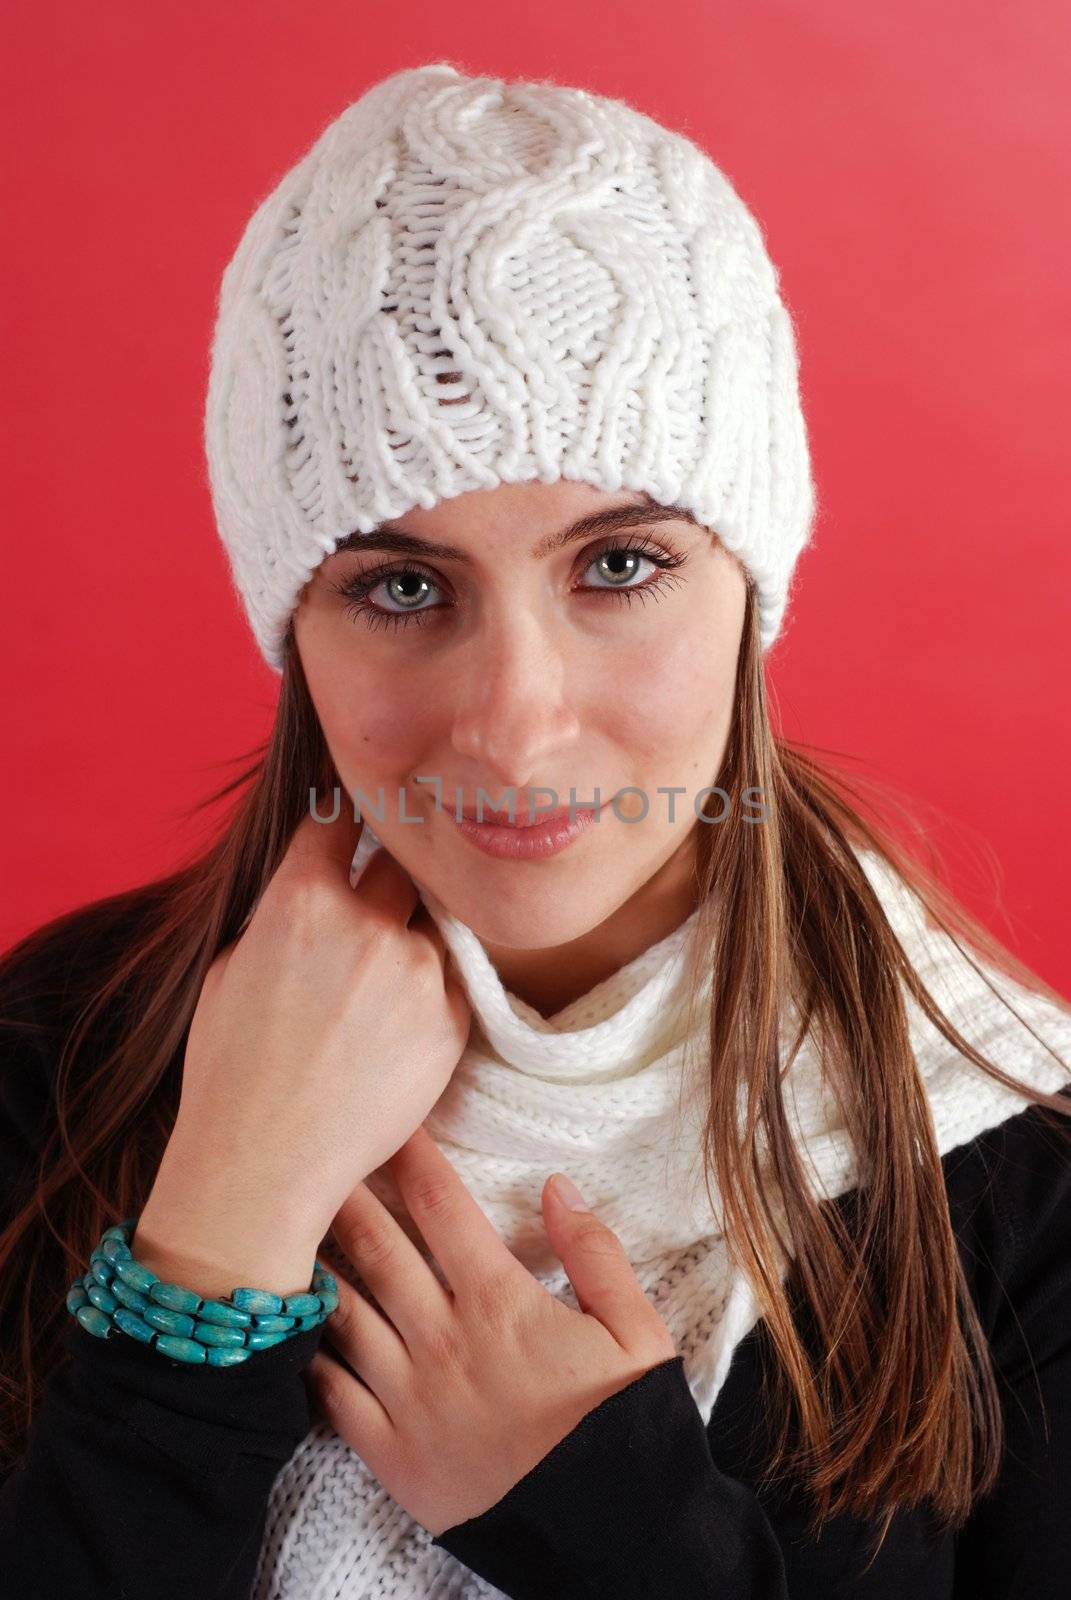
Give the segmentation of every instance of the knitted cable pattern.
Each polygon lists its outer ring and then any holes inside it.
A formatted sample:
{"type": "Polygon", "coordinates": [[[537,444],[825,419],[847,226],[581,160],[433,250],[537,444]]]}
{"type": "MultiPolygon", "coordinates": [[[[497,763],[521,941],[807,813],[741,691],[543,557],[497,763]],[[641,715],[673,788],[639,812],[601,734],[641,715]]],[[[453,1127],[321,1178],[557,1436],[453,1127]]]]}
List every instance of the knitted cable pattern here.
{"type": "Polygon", "coordinates": [[[233,580],[264,658],[279,673],[285,628],[305,582],[343,537],[454,495],[506,482],[579,480],[608,491],[634,490],[690,511],[737,555],[757,584],[762,649],[769,649],[782,626],[794,564],[810,536],[816,501],[800,395],[794,329],[758,224],[725,175],[696,144],[621,101],[552,83],[467,76],[447,62],[397,72],[377,83],[338,116],[255,210],[221,279],[205,409],[204,438],[214,512],[233,580]]]}
{"type": "MultiPolygon", "coordinates": [[[[695,1401],[707,1422],[737,1346],[760,1316],[750,1285],[728,1260],[717,1209],[712,1211],[702,1186],[699,1153],[704,1065],[708,1060],[702,1004],[690,1033],[685,1027],[686,960],[698,914],[562,1011],[547,1019],[505,989],[474,933],[422,889],[470,1001],[474,1022],[460,1065],[425,1123],[510,1248],[549,1290],[575,1308],[576,1295],[542,1228],[540,1193],[548,1172],[558,1168],[574,1176],[593,1209],[619,1235],[640,1281],[673,1333],[695,1401]]],[[[274,1482],[252,1600],[442,1600],[500,1593],[449,1554],[387,1494],[356,1453],[326,1423],[317,1422],[274,1482]]],[[[1008,1012],[945,935],[929,927],[920,900],[868,850],[859,857],[917,972],[966,1037],[1005,1069],[1046,1092],[1065,1086],[1068,1072],[1008,1012]]],[[[957,1055],[912,999],[907,1001],[911,1037],[939,1151],[943,1154],[1023,1109],[1024,1100],[957,1055]]],[[[787,1074],[785,1095],[790,1124],[819,1198],[835,1198],[858,1182],[850,1139],[808,1039],[787,1074]]],[[[983,970],[1065,1061],[1071,1054],[1071,1017],[983,962],[983,970]]],[[[418,1245],[422,1244],[388,1175],[377,1171],[367,1181],[418,1245]]],[[[789,1007],[782,1032],[783,1060],[793,1039],[799,1016],[789,1007]]],[[[353,1282],[354,1268],[335,1254],[330,1264],[353,1282]]],[[[788,1227],[774,1200],[778,1227],[788,1227]]]]}

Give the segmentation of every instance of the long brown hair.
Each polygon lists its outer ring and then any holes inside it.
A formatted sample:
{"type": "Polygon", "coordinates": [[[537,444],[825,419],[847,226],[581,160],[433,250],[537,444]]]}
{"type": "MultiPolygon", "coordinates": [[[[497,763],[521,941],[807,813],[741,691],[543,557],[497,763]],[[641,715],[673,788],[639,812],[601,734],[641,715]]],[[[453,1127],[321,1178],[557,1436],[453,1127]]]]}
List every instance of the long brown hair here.
{"type": "MultiPolygon", "coordinates": [[[[753,593],[749,583],[732,725],[719,785],[733,796],[758,785],[767,801],[767,826],[748,825],[735,804],[721,826],[698,828],[699,904],[718,907],[701,948],[714,973],[710,1009],[710,1098],[704,1152],[705,1179],[716,1173],[730,1252],[753,1280],[776,1358],[779,1443],[767,1476],[797,1473],[813,1498],[813,1529],[838,1512],[881,1517],[880,1545],[895,1509],[927,1499],[940,1519],[957,1526],[995,1481],[1003,1442],[1000,1406],[987,1345],[965,1284],[934,1139],[905,1019],[901,980],[957,1051],[1031,1101],[1067,1113],[1069,1102],[1019,1083],[975,1051],[923,989],[852,848],[869,845],[916,890],[937,927],[964,935],[982,955],[1067,1011],[1067,1003],[995,940],[887,830],[863,816],[868,801],[833,764],[771,729],[753,593]],[[797,1160],[782,1098],[776,1026],[790,973],[836,1082],[862,1173],[858,1222],[847,1231],[829,1203],[815,1204],[797,1160]],[[766,1139],[788,1222],[795,1267],[821,1339],[817,1369],[798,1335],[779,1274],[758,1156],[759,1136],[766,1139]],[[743,1083],[748,1111],[742,1137],[736,1104],[743,1083]]],[[[107,1224],[139,1212],[152,1186],[177,1110],[184,1042],[206,971],[222,947],[235,939],[282,856],[311,799],[339,782],[290,636],[273,730],[239,775],[199,803],[197,810],[241,792],[211,847],[165,878],[68,913],[29,934],[0,960],[0,1026],[42,1027],[61,996],[35,988],[35,957],[77,929],[78,960],[67,964],[54,1117],[30,1183],[0,1233],[0,1393],[6,1468],[22,1453],[48,1371],[63,1356],[64,1294],[107,1224]],[[118,916],[131,931],[110,949],[103,933],[118,916]]]]}

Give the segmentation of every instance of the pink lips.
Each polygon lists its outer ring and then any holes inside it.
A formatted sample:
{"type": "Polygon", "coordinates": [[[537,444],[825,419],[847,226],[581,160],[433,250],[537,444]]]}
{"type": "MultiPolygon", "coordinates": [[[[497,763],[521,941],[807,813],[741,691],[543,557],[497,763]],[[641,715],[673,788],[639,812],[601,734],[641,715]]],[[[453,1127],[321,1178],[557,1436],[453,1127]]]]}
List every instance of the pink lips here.
{"type": "MultiPolygon", "coordinates": [[[[499,812],[494,810],[489,806],[484,806],[481,817],[474,808],[462,810],[462,817],[473,822],[487,822],[494,826],[507,826],[519,828],[526,828],[571,817],[569,806],[563,806],[550,811],[543,811],[530,815],[527,807],[515,806],[512,817],[507,806],[499,812]]],[[[577,813],[583,808],[583,803],[578,801],[575,808],[577,813]]]]}
{"type": "MultiPolygon", "coordinates": [[[[507,809],[503,810],[501,821],[475,821],[475,815],[463,813],[460,820],[451,815],[451,819],[462,835],[487,854],[506,859],[537,859],[558,853],[594,824],[602,807],[583,806],[578,802],[572,810],[567,806],[536,814],[535,820],[530,820],[527,807],[515,805],[512,820],[507,809]]],[[[484,815],[495,816],[490,807],[484,807],[484,815]]]]}

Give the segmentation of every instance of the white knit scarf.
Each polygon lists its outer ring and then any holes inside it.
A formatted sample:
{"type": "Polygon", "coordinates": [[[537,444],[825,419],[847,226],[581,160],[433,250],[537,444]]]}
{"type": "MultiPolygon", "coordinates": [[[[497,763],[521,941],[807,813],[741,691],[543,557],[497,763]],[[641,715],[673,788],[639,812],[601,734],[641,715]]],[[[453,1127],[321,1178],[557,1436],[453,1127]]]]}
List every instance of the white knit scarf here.
{"type": "MultiPolygon", "coordinates": [[[[748,1282],[732,1265],[703,1184],[699,1154],[707,1022],[700,1003],[691,1035],[683,1027],[685,958],[699,913],[550,1019],[505,990],[476,936],[424,889],[421,896],[440,929],[466,990],[474,1018],[469,1039],[453,1077],[425,1123],[510,1249],[548,1289],[575,1308],[576,1297],[542,1227],[540,1194],[548,1173],[560,1169],[574,1178],[592,1209],[617,1233],[643,1287],[674,1336],[693,1396],[707,1423],[737,1345],[760,1314],[748,1282]]],[[[253,1600],[423,1600],[500,1594],[431,1540],[431,1535],[388,1495],[356,1453],[326,1423],[317,1421],[274,1482],[253,1600]]],[[[945,936],[929,926],[918,899],[868,850],[859,856],[923,983],[970,1041],[1005,1070],[1049,1093],[1066,1085],[1069,1074],[1011,1015],[945,936]]],[[[905,993],[913,1041],[941,1155],[1016,1113],[1028,1103],[958,1055],[905,993]]],[[[813,1168],[816,1195],[831,1200],[856,1184],[853,1151],[808,1039],[787,1076],[785,1098],[799,1144],[813,1168]]],[[[982,963],[992,980],[1065,1062],[1071,1058],[1071,1020],[1065,1012],[982,963]]],[[[376,1172],[368,1183],[401,1221],[403,1209],[393,1184],[376,1172]]],[[[785,1060],[798,1018],[790,1007],[783,1025],[785,1060]]]]}

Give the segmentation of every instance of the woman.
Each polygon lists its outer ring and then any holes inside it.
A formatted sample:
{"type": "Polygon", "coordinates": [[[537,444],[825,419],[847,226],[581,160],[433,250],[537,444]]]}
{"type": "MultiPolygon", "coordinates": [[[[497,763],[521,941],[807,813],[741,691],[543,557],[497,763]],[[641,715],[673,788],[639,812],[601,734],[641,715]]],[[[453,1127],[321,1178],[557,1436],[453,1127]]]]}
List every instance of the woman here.
{"type": "Polygon", "coordinates": [[[211,1595],[854,1596],[1052,1593],[1069,1545],[1055,1480],[1071,1462],[1067,1004],[991,939],[875,822],[842,780],[770,728],[762,673],[815,512],[791,324],[756,222],[703,152],[625,105],[559,86],[473,78],[441,62],[386,78],[345,111],[255,213],[223,281],[205,423],[215,515],[254,634],[282,683],[274,730],[217,844],[171,877],[80,909],[26,938],[3,961],[3,1289],[8,1471],[0,1496],[0,1565],[11,1593],[151,1594],[168,1585],[211,1595]]]}

